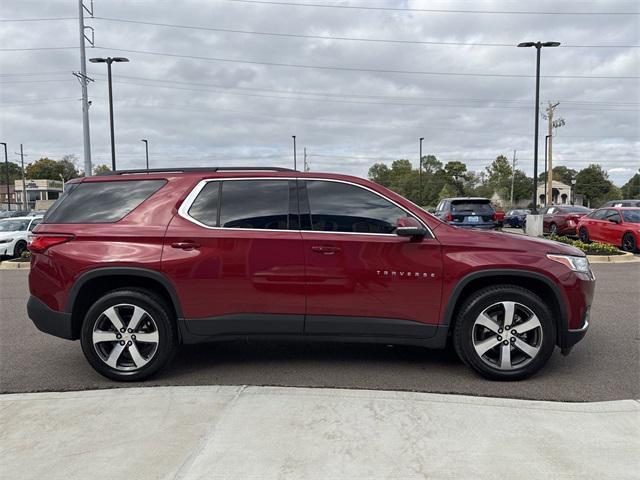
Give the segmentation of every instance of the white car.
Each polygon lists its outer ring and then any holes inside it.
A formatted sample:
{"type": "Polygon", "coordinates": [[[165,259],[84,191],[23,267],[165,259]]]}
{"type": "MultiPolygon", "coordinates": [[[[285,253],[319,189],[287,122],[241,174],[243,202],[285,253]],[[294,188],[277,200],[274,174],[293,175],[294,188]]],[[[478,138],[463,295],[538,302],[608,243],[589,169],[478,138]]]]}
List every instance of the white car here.
{"type": "Polygon", "coordinates": [[[42,216],[34,217],[18,217],[3,219],[0,220],[0,257],[6,256],[19,257],[26,250],[29,239],[30,233],[42,220],[42,216]]]}

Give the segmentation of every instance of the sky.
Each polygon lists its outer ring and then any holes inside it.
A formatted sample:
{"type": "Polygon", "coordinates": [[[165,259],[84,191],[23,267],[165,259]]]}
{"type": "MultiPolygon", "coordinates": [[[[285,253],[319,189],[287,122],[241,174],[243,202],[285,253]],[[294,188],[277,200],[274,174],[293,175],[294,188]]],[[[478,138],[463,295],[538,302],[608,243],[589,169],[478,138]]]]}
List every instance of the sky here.
{"type": "MultiPolygon", "coordinates": [[[[292,134],[297,136],[298,168],[302,168],[304,147],[311,170],[366,176],[370,165],[407,157],[417,167],[420,137],[424,137],[423,154],[434,154],[442,161],[464,161],[472,171],[482,170],[499,154],[512,159],[515,149],[518,168],[533,174],[535,83],[535,48],[515,48],[523,41],[560,41],[562,47],[542,49],[540,97],[542,115],[548,102],[559,102],[554,115],[566,123],[554,131],[553,164],[578,169],[600,162],[616,185],[622,185],[640,168],[640,1],[396,0],[284,0],[272,1],[202,0],[93,0],[93,19],[86,15],[86,24],[94,28],[94,47],[88,46],[87,57],[123,56],[131,61],[113,65],[114,117],[118,169],[145,167],[144,139],[149,139],[150,167],[201,166],[293,166],[292,134]]],[[[10,160],[15,161],[22,142],[28,163],[44,156],[57,159],[70,154],[83,166],[81,88],[73,73],[80,70],[77,0],[0,0],[0,141],[8,143],[10,160]]],[[[106,65],[88,63],[91,141],[93,164],[111,164],[106,65]]],[[[547,120],[540,118],[539,169],[543,168],[547,120]]]]}

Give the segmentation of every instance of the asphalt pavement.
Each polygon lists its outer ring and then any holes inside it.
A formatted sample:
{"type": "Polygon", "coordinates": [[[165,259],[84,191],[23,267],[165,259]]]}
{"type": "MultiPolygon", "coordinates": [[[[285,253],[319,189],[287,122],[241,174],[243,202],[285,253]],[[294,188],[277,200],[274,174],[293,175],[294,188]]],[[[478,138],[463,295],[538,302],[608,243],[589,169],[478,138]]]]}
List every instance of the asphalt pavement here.
{"type": "Polygon", "coordinates": [[[449,351],[427,350],[414,347],[352,344],[262,342],[231,342],[181,347],[172,364],[152,380],[141,383],[115,383],[100,376],[91,369],[83,357],[79,343],[59,339],[39,332],[26,315],[28,270],[0,270],[0,389],[2,393],[82,390],[121,387],[199,385],[255,385],[350,388],[356,389],[410,391],[558,401],[598,401],[640,398],[640,264],[598,264],[593,266],[598,281],[588,334],[567,357],[562,357],[557,349],[546,367],[535,377],[521,382],[492,382],[480,378],[466,367],[449,351]]]}

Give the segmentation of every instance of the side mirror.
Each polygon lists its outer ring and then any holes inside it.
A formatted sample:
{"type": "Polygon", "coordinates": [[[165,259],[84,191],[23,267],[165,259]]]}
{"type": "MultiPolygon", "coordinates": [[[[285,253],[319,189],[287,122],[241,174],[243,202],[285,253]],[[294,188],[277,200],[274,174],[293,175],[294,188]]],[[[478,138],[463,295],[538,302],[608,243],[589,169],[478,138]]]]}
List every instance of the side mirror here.
{"type": "Polygon", "coordinates": [[[396,225],[396,233],[398,236],[418,238],[424,237],[427,233],[427,229],[415,219],[411,217],[402,217],[397,220],[396,225]]]}

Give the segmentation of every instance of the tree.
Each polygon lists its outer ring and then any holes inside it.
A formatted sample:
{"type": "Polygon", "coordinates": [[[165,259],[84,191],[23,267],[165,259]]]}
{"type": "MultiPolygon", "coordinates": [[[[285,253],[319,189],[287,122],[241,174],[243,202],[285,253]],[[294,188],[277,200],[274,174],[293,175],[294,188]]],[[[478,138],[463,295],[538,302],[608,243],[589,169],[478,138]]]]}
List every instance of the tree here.
{"type": "Polygon", "coordinates": [[[59,161],[54,160],[44,157],[27,166],[25,169],[25,174],[28,179],[44,179],[59,180],[61,175],[67,181],[80,175],[69,157],[59,161]]]}
{"type": "Polygon", "coordinates": [[[438,195],[438,200],[441,200],[445,198],[450,198],[458,196],[457,191],[456,193],[455,187],[448,183],[446,183],[438,195]]]}
{"type": "Polygon", "coordinates": [[[640,199],[640,168],[637,173],[632,177],[631,177],[628,182],[624,184],[621,188],[621,194],[622,198],[627,199],[640,199]]]}
{"type": "Polygon", "coordinates": [[[452,186],[454,191],[456,192],[456,196],[464,195],[464,181],[468,178],[467,165],[458,161],[450,161],[445,165],[444,170],[445,179],[448,184],[452,186]]]}
{"type": "Polygon", "coordinates": [[[621,190],[614,186],[612,182],[608,179],[608,173],[598,164],[591,164],[577,173],[576,179],[575,192],[584,195],[588,201],[590,205],[597,207],[608,200],[619,198],[621,190]]]}
{"type": "MultiPolygon", "coordinates": [[[[111,168],[106,165],[102,164],[103,165],[98,165],[93,168],[93,174],[95,175],[99,175],[105,173],[111,172],[111,168]]],[[[382,184],[382,182],[375,180],[371,177],[371,171],[375,166],[375,165],[370,169],[369,174],[369,178],[370,178],[378,183],[382,184]]],[[[382,166],[386,167],[386,165],[382,165],[382,166]]]]}
{"type": "Polygon", "coordinates": [[[21,179],[21,169],[19,165],[13,162],[8,162],[8,168],[6,166],[3,160],[0,164],[0,183],[6,183],[6,173],[8,169],[9,175],[9,183],[13,184],[15,180],[21,179]]]}
{"type": "Polygon", "coordinates": [[[494,192],[498,193],[501,197],[505,199],[510,197],[510,190],[513,171],[508,159],[503,155],[499,155],[486,169],[488,177],[488,184],[492,187],[494,192]]]}
{"type": "Polygon", "coordinates": [[[528,177],[522,170],[516,169],[514,175],[513,183],[514,187],[514,202],[520,201],[520,200],[532,198],[533,179],[528,177]]]}

